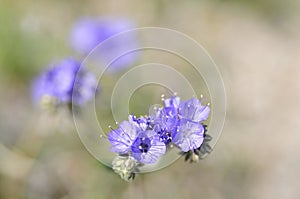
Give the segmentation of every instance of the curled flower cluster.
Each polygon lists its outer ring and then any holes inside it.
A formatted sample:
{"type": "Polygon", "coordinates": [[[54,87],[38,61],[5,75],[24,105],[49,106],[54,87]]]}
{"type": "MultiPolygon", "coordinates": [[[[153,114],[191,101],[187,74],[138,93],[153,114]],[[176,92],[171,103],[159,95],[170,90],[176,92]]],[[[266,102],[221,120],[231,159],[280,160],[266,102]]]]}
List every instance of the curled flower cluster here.
{"type": "Polygon", "coordinates": [[[190,160],[190,162],[196,162],[204,155],[211,152],[211,148],[208,143],[212,137],[206,134],[207,126],[202,123],[209,117],[210,111],[209,105],[202,105],[200,100],[196,98],[192,98],[186,101],[181,101],[179,97],[175,95],[170,98],[164,100],[164,106],[159,108],[155,108],[151,114],[137,118],[135,115],[129,115],[128,120],[121,122],[117,129],[112,129],[107,136],[111,144],[111,151],[119,154],[113,162],[113,168],[116,173],[120,174],[121,178],[127,180],[131,180],[135,177],[134,173],[138,171],[138,167],[143,165],[156,163],[161,156],[162,156],[174,145],[180,149],[186,160],[190,160]],[[128,170],[124,166],[126,163],[131,166],[128,170]],[[123,166],[121,170],[118,164],[123,166]]]}

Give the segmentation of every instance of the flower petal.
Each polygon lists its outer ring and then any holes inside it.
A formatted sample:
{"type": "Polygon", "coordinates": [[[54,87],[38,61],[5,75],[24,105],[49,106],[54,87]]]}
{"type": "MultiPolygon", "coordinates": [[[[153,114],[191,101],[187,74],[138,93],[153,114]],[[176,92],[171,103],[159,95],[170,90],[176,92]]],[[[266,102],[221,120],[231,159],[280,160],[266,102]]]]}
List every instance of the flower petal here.
{"type": "Polygon", "coordinates": [[[119,129],[113,130],[108,134],[108,139],[112,145],[111,150],[113,152],[119,153],[122,154],[128,153],[130,150],[130,148],[137,135],[137,128],[131,123],[127,121],[124,121],[120,123],[120,125],[119,129]]]}
{"type": "Polygon", "coordinates": [[[209,115],[210,111],[210,108],[207,106],[202,106],[200,101],[196,98],[193,98],[189,100],[181,103],[180,102],[179,110],[179,114],[180,118],[186,119],[195,122],[201,122],[207,119],[209,115]]]}
{"type": "Polygon", "coordinates": [[[204,128],[202,124],[193,122],[186,120],[181,120],[179,126],[173,131],[172,135],[172,139],[173,143],[177,145],[182,151],[186,152],[190,150],[198,148],[203,143],[204,137],[204,128]]]}

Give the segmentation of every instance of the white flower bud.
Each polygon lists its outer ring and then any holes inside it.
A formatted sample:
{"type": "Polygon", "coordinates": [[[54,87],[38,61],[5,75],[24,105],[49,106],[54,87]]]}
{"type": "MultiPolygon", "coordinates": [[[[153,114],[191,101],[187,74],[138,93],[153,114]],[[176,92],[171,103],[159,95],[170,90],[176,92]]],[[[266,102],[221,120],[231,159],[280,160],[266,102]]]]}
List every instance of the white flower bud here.
{"type": "Polygon", "coordinates": [[[118,156],[113,160],[112,165],[114,167],[112,167],[115,172],[120,175],[121,178],[127,181],[129,181],[133,180],[135,174],[134,173],[135,169],[137,165],[137,163],[135,159],[133,157],[129,156],[118,156]]]}

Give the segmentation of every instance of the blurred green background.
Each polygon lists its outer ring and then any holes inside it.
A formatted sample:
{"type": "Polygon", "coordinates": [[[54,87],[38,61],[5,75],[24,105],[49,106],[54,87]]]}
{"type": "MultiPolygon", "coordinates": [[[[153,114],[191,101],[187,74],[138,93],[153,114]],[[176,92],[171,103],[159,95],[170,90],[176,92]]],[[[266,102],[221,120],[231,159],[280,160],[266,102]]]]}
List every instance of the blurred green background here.
{"type": "MultiPolygon", "coordinates": [[[[48,0],[42,1],[0,0],[0,198],[26,198],[30,199],[63,198],[85,198],[89,199],[120,198],[207,198],[221,199],[248,198],[281,198],[290,199],[299,198],[300,169],[300,111],[299,107],[300,71],[300,0],[213,0],[209,1],[195,0],[134,0],[86,1],[48,0]],[[67,43],[69,31],[76,20],[83,16],[113,16],[129,18],[139,26],[158,26],[178,30],[192,37],[205,47],[218,65],[224,79],[228,101],[228,111],[223,133],[212,154],[198,164],[187,164],[181,159],[167,168],[159,171],[139,176],[133,183],[128,184],[92,157],[85,149],[75,131],[72,119],[68,113],[61,113],[56,117],[38,112],[32,104],[30,94],[30,82],[48,63],[74,54],[67,43]]],[[[151,98],[146,91],[133,97],[137,104],[131,102],[132,109],[139,113],[143,112],[142,97],[151,98]]]]}

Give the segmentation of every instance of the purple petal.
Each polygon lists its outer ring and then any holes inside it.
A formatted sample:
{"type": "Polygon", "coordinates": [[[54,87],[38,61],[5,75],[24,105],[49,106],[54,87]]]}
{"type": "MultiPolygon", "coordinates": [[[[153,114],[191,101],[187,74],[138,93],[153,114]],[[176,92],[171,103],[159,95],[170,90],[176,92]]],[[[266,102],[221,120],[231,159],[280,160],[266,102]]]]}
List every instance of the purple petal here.
{"type": "Polygon", "coordinates": [[[134,125],[140,129],[140,130],[145,131],[149,125],[149,118],[141,116],[142,117],[136,118],[137,117],[133,115],[129,115],[128,118],[129,122],[133,123],[134,125]]]}
{"type": "Polygon", "coordinates": [[[171,107],[177,109],[179,106],[180,102],[180,98],[176,96],[172,96],[171,98],[168,98],[164,100],[165,106],[166,107],[171,107]]]}
{"type": "Polygon", "coordinates": [[[120,123],[120,125],[119,129],[113,130],[108,134],[108,139],[112,145],[111,150],[113,152],[124,154],[129,152],[130,150],[130,148],[137,135],[137,130],[136,126],[131,123],[127,121],[124,121],[120,123]]]}
{"type": "Polygon", "coordinates": [[[157,132],[157,130],[159,131],[163,130],[164,131],[172,131],[175,126],[176,126],[178,118],[177,114],[177,110],[173,108],[169,107],[165,107],[165,108],[155,110],[154,113],[150,117],[152,121],[152,125],[157,132]]]}
{"type": "Polygon", "coordinates": [[[179,108],[179,116],[184,119],[190,120],[194,122],[201,122],[205,120],[209,117],[210,109],[208,106],[202,106],[200,101],[198,99],[194,98],[190,99],[190,100],[180,103],[179,108]]]}

